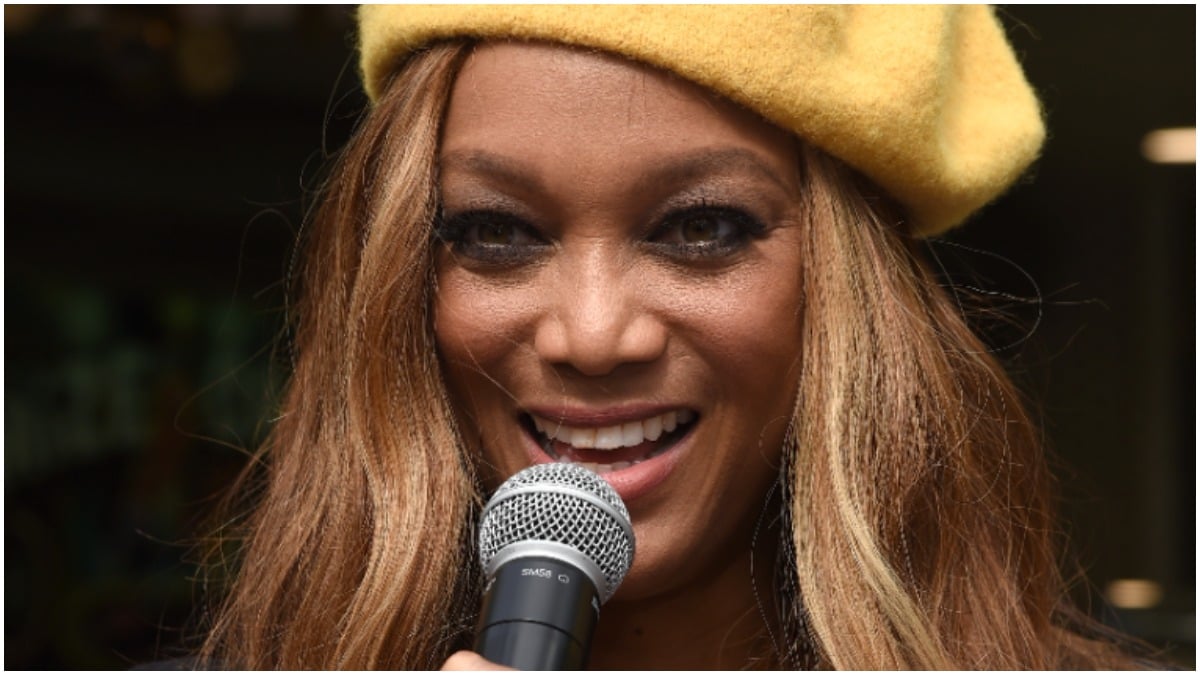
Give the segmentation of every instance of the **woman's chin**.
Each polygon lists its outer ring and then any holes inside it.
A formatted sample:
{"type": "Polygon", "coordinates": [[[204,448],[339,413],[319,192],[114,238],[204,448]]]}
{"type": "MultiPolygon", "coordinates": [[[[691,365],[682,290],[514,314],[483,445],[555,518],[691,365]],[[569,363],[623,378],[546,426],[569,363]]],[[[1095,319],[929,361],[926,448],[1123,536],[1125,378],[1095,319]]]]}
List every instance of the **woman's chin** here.
{"type": "Polygon", "coordinates": [[[637,543],[634,564],[610,601],[618,604],[641,603],[673,595],[695,582],[694,556],[697,549],[696,542],[678,536],[684,533],[679,525],[669,527],[638,524],[635,516],[634,530],[637,543]]]}

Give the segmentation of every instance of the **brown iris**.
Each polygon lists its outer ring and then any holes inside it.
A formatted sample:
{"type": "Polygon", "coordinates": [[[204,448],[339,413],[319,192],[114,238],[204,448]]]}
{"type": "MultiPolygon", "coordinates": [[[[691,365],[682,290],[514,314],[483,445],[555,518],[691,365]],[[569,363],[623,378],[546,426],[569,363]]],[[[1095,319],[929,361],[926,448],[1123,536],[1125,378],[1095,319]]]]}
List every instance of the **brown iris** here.
{"type": "Polygon", "coordinates": [[[683,241],[687,243],[697,243],[714,241],[720,237],[720,226],[716,219],[698,215],[690,218],[681,224],[680,235],[683,241]]]}

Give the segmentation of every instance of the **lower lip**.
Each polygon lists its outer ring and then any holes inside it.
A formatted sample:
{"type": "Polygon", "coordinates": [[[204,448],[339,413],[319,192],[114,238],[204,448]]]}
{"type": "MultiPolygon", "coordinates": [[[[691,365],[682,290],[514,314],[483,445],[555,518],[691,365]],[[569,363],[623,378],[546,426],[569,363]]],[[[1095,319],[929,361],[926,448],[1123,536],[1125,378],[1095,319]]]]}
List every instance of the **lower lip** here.
{"type": "MultiPolygon", "coordinates": [[[[618,494],[627,504],[650,492],[669,477],[695,435],[695,424],[686,434],[666,450],[655,456],[623,469],[599,474],[618,494]]],[[[524,432],[527,453],[534,464],[555,463],[557,460],[547,455],[537,440],[524,432]]]]}

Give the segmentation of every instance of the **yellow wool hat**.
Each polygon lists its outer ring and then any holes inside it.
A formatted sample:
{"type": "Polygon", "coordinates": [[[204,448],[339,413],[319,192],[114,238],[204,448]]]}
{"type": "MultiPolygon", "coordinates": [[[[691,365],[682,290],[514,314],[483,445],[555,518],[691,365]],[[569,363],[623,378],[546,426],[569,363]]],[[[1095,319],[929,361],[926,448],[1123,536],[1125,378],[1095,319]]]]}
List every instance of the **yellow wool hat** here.
{"type": "Polygon", "coordinates": [[[1040,106],[992,10],[986,6],[646,5],[365,5],[359,10],[361,67],[367,93],[374,100],[407,55],[434,41],[457,37],[549,41],[598,49],[664,68],[737,102],[849,164],[877,183],[904,207],[917,232],[927,237],[953,227],[1004,191],[1037,156],[1045,135],[1040,106]]]}

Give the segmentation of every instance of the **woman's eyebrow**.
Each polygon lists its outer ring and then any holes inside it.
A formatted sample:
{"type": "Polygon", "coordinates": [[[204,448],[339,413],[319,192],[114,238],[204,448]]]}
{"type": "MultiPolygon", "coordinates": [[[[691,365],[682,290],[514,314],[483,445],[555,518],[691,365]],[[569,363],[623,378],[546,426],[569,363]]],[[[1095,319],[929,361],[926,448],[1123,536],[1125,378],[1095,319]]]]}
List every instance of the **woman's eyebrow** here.
{"type": "MultiPolygon", "coordinates": [[[[719,147],[715,148],[702,148],[672,155],[652,162],[635,176],[637,184],[673,185],[716,176],[727,176],[732,173],[750,173],[766,179],[790,194],[796,189],[778,173],[773,166],[749,149],[738,147],[719,147]]],[[[466,149],[447,152],[440,159],[442,167],[449,167],[495,178],[505,183],[539,191],[545,186],[538,171],[515,158],[479,149],[466,149]]]]}
{"type": "Polygon", "coordinates": [[[752,173],[771,182],[790,194],[795,188],[787,181],[766,161],[753,151],[740,147],[720,147],[718,148],[702,148],[692,151],[675,155],[653,165],[639,177],[641,180],[654,181],[658,184],[677,184],[709,177],[727,175],[734,173],[752,173]]]}
{"type": "Polygon", "coordinates": [[[517,160],[504,155],[477,149],[468,149],[448,152],[441,155],[440,162],[443,168],[449,167],[497,179],[506,184],[518,186],[533,191],[544,191],[544,183],[537,171],[517,160]]]}

